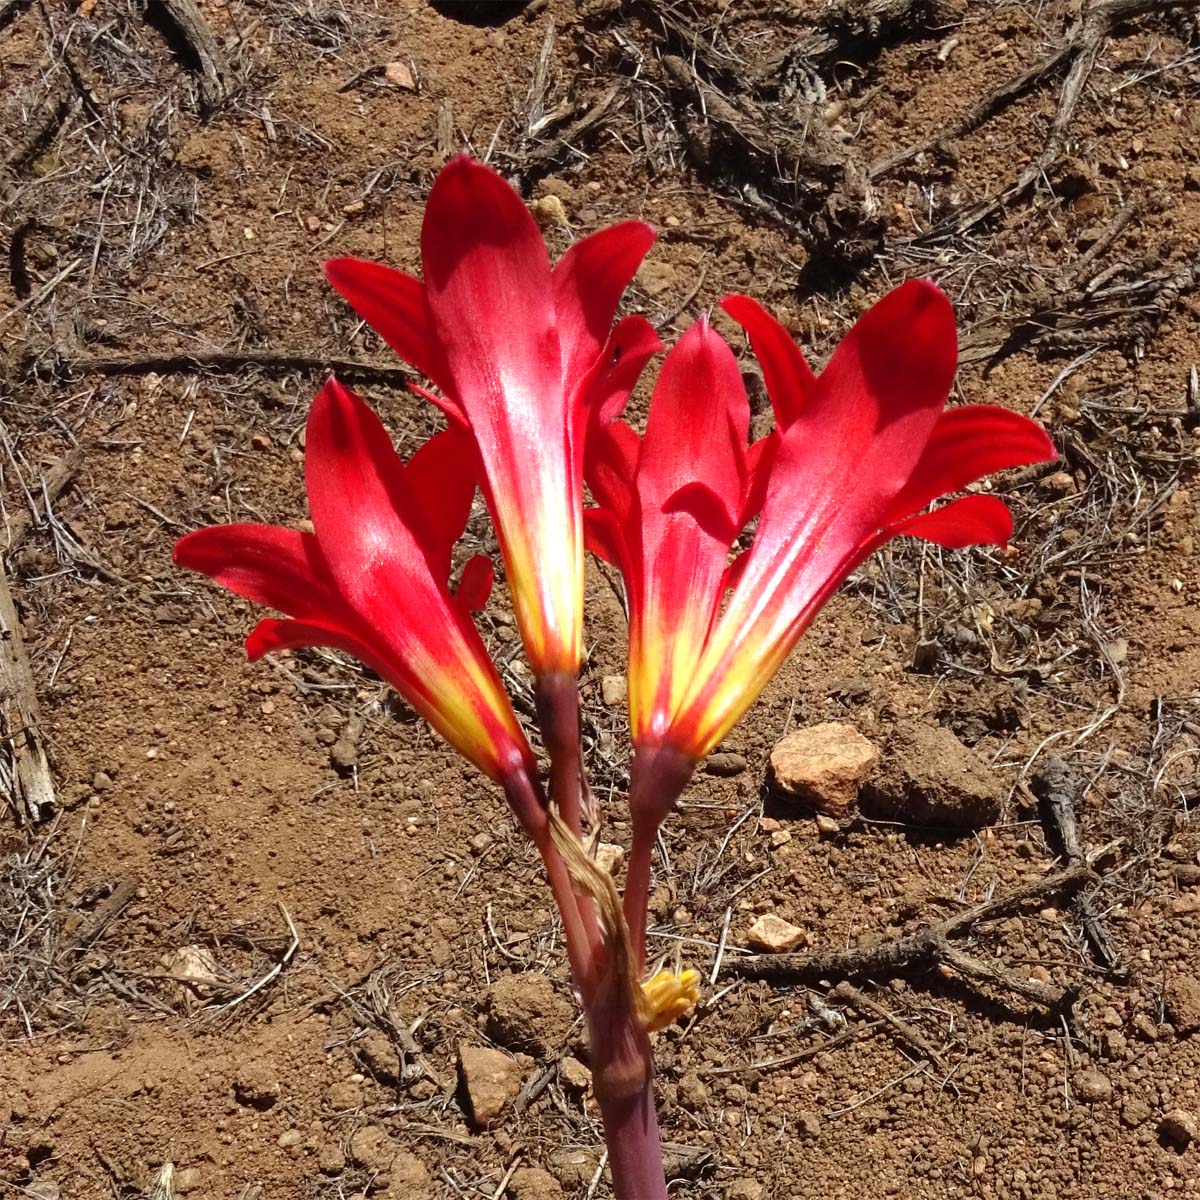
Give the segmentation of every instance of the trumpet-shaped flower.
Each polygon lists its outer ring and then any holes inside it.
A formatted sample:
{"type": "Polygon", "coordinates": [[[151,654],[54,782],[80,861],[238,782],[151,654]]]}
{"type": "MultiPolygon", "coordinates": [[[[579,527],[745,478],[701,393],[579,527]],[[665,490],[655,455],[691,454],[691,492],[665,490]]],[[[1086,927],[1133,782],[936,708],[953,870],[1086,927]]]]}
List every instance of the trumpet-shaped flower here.
{"type": "Polygon", "coordinates": [[[1010,513],[999,498],[976,493],[924,513],[929,503],[999,469],[1053,459],[1055,451],[1040,425],[993,405],[944,409],[956,368],[956,333],[950,303],[935,286],[916,280],[893,291],[861,318],[817,377],[785,330],[749,297],[727,297],[722,306],[748,333],[776,413],[777,430],[752,449],[745,446],[746,396],[732,356],[702,324],[685,336],[664,363],[644,439],[616,423],[598,431],[589,446],[589,478],[602,507],[588,518],[593,548],[620,564],[630,600],[630,700],[638,755],[631,794],[635,822],[660,822],[697,760],[711,751],[754,701],[818,611],[857,565],[893,536],[915,536],[951,548],[1008,541],[1012,528],[1010,513]],[[761,499],[761,513],[751,546],[726,568],[726,556],[761,499]]]}
{"type": "Polygon", "coordinates": [[[378,672],[453,746],[505,788],[526,828],[543,836],[545,817],[528,783],[535,761],[469,613],[485,604],[492,582],[491,563],[480,555],[466,562],[455,594],[448,589],[452,547],[465,527],[475,486],[473,476],[461,466],[471,453],[466,437],[454,429],[433,437],[403,464],[377,416],[354,394],[330,379],[314,401],[306,428],[306,483],[315,534],[253,523],[210,527],[185,536],[174,547],[177,564],[203,573],[234,593],[287,614],[289,620],[263,619],[245,642],[251,660],[284,648],[323,646],[344,650],[378,672]]]}
{"type": "Polygon", "coordinates": [[[494,519],[526,652],[535,675],[575,677],[581,659],[583,592],[582,485],[583,450],[590,409],[623,385],[627,392],[658,343],[643,321],[612,325],[618,301],[656,235],[642,222],[626,222],[600,231],[573,245],[553,268],[536,223],[518,195],[491,169],[459,156],[442,169],[428,198],[421,241],[424,282],[378,264],[339,258],[325,264],[328,280],[401,357],[429,378],[441,392],[433,398],[459,426],[468,429],[478,449],[483,489],[494,519]]]}

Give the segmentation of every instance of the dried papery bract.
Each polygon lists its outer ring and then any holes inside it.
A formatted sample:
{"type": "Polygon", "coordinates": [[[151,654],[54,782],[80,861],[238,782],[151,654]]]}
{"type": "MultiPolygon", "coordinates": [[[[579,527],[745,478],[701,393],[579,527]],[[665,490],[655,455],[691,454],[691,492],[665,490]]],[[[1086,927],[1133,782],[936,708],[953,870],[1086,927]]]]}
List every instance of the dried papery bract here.
{"type": "Polygon", "coordinates": [[[1006,506],[995,497],[974,494],[923,514],[928,503],[998,469],[1052,459],[1056,453],[1043,430],[1028,419],[998,407],[976,406],[944,410],[956,368],[956,334],[950,303],[932,284],[916,281],[890,292],[855,325],[820,376],[814,375],[788,333],[752,299],[729,296],[722,306],[748,333],[774,407],[777,429],[762,440],[748,445],[748,402],[734,356],[703,320],[689,330],[663,363],[642,439],[610,413],[591,430],[587,477],[599,504],[586,523],[592,549],[621,568],[630,610],[629,695],[634,748],[630,792],[634,832],[624,906],[630,928],[642,931],[655,833],[692,774],[695,764],[714,748],[753,703],[822,606],[858,564],[893,536],[917,536],[950,548],[1008,541],[1012,526],[1006,506]],[[737,540],[755,514],[759,518],[752,545],[729,561],[737,540]]]}

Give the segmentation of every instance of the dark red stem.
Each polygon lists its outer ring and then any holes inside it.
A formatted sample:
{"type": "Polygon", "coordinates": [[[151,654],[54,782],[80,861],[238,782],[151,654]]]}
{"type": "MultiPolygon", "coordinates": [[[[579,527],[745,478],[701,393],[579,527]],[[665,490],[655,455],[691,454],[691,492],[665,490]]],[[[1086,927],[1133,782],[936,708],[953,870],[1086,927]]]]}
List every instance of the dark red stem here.
{"type": "Polygon", "coordinates": [[[645,968],[647,909],[653,851],[657,830],[687,785],[695,766],[695,761],[668,744],[654,746],[641,746],[636,749],[631,767],[630,792],[630,808],[633,825],[623,905],[637,971],[641,973],[645,968]]]}

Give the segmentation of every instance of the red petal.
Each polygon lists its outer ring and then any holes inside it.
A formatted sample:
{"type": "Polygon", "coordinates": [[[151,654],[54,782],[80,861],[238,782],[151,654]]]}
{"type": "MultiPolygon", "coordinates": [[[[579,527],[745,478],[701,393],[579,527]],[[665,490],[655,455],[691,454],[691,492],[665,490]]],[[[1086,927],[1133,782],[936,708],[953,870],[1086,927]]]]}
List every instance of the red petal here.
{"type": "Polygon", "coordinates": [[[765,386],[772,402],[778,427],[785,430],[813,399],[816,380],[799,347],[785,328],[756,301],[747,296],[731,295],[721,300],[721,307],[747,332],[752,349],[762,368],[765,386]]]}
{"type": "Polygon", "coordinates": [[[531,453],[537,438],[552,438],[565,417],[551,270],[546,248],[535,221],[520,198],[495,171],[460,156],[441,170],[428,198],[422,230],[426,299],[453,377],[453,392],[481,443],[486,461],[489,452],[512,453],[503,431],[515,429],[530,440],[524,449],[531,453]]]}
{"type": "Polygon", "coordinates": [[[424,530],[421,536],[435,581],[442,582],[449,578],[453,546],[465,530],[475,492],[478,467],[473,445],[468,435],[454,427],[431,438],[414,453],[405,469],[407,487],[424,522],[424,530]]]}
{"type": "Polygon", "coordinates": [[[664,347],[650,322],[637,314],[622,319],[613,330],[598,364],[586,388],[584,404],[590,410],[592,419],[605,423],[613,420],[623,411],[629,396],[649,359],[664,347]]]}
{"type": "Polygon", "coordinates": [[[614,566],[626,575],[632,570],[622,528],[609,511],[597,509],[585,509],[584,514],[584,532],[586,548],[602,560],[614,566]]]}
{"type": "Polygon", "coordinates": [[[411,612],[420,613],[424,591],[428,603],[435,605],[444,585],[433,578],[425,546],[418,539],[417,531],[423,528],[423,518],[406,485],[405,471],[380,420],[361,400],[334,380],[330,380],[314,400],[307,427],[306,475],[312,516],[320,545],[335,582],[354,610],[369,615],[373,625],[382,631],[392,622],[403,627],[405,614],[380,601],[401,585],[410,591],[411,612]]]}
{"type": "Polygon", "coordinates": [[[315,537],[298,531],[257,524],[237,524],[201,529],[178,540],[172,555],[176,565],[203,573],[237,595],[296,617],[331,616],[343,612],[345,605],[334,589],[315,537]]]}
{"type": "Polygon", "coordinates": [[[616,420],[605,426],[595,427],[589,438],[585,460],[585,476],[587,484],[600,507],[610,512],[622,527],[628,521],[631,512],[634,496],[633,484],[641,449],[641,439],[624,421],[616,420]]]}
{"type": "Polygon", "coordinates": [[[439,341],[430,321],[425,299],[424,285],[416,278],[378,263],[346,257],[327,260],[324,264],[324,272],[329,282],[402,359],[430,379],[445,392],[450,390],[450,375],[439,341]]]}
{"type": "Polygon", "coordinates": [[[492,590],[494,579],[494,569],[490,558],[485,555],[476,555],[469,559],[463,568],[454,601],[462,615],[469,618],[469,613],[481,611],[485,606],[492,590]]]}
{"type": "Polygon", "coordinates": [[[644,504],[657,504],[663,508],[684,489],[693,497],[698,486],[709,491],[702,510],[711,516],[709,500],[714,498],[725,515],[724,528],[731,530],[726,544],[736,535],[742,504],[750,409],[739,367],[729,347],[702,317],[685,333],[663,362],[652,396],[637,477],[638,492],[644,504]]]}
{"type": "Polygon", "coordinates": [[[971,482],[1003,469],[1054,459],[1057,451],[1042,427],[1021,415],[996,406],[975,405],[950,409],[942,413],[908,483],[895,498],[884,523],[889,524],[923,508],[939,497],[962,489],[971,482]]]}
{"type": "Polygon", "coordinates": [[[340,650],[364,663],[383,678],[389,673],[372,651],[350,632],[338,625],[316,620],[280,620],[269,618],[260,621],[246,639],[245,644],[249,661],[255,662],[266,654],[283,650],[310,647],[326,647],[340,650]]]}
{"type": "Polygon", "coordinates": [[[883,531],[880,542],[896,536],[911,536],[930,541],[949,549],[955,549],[984,544],[1006,545],[1011,537],[1013,526],[1011,514],[1003,501],[994,496],[972,495],[951,502],[930,512],[911,517],[883,531]]]}
{"type": "Polygon", "coordinates": [[[553,270],[553,283],[565,382],[569,391],[573,383],[588,372],[608,340],[617,306],[622,295],[656,237],[654,229],[643,222],[629,221],[598,231],[571,246],[553,270]]]}

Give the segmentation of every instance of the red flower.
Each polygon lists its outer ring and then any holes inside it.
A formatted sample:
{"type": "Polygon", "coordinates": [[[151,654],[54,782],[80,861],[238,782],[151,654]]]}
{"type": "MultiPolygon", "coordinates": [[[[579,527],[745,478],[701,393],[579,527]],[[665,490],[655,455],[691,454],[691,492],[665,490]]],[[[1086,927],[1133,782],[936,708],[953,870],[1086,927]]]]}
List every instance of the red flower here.
{"type": "Polygon", "coordinates": [[[175,563],[205,573],[234,593],[288,614],[289,620],[263,619],[246,640],[251,661],[275,649],[325,645],[350,653],[380,674],[457,749],[510,792],[528,797],[520,816],[527,826],[542,822],[528,787],[513,784],[533,771],[534,759],[468,611],[484,605],[492,584],[491,562],[479,555],[465,564],[456,594],[448,590],[452,548],[465,526],[476,484],[461,464],[470,451],[461,432],[452,430],[432,438],[403,465],[379,419],[359,398],[332,379],[315,399],[307,424],[306,481],[315,534],[254,524],[209,527],[183,537],[175,546],[175,563]]]}
{"type": "MultiPolygon", "coordinates": [[[[635,741],[647,749],[669,749],[676,766],[656,768],[673,779],[714,747],[749,708],[818,611],[857,565],[893,536],[917,536],[950,548],[1007,541],[1013,525],[1000,499],[977,493],[924,513],[929,502],[1000,469],[1053,458],[1056,453],[1041,426],[1003,408],[975,405],[943,411],[957,366],[953,313],[945,296],[931,284],[912,281],[889,294],[857,322],[820,375],[815,377],[787,332],[752,299],[728,296],[722,306],[748,333],[776,413],[778,430],[762,443],[746,448],[747,402],[733,356],[702,322],[688,333],[665,361],[643,440],[618,423],[596,431],[589,445],[589,480],[602,508],[588,519],[592,547],[622,566],[630,602],[630,694],[635,741]],[[762,496],[761,513],[752,546],[726,570],[726,556],[762,496]]],[[[669,807],[671,787],[660,787],[656,789],[669,807]]]]}
{"type": "Polygon", "coordinates": [[[540,231],[520,197],[492,170],[459,156],[442,169],[428,199],[421,239],[424,282],[374,263],[338,258],[325,264],[328,280],[401,356],[434,382],[442,395],[432,397],[459,427],[470,430],[482,468],[482,486],[496,525],[518,622],[535,675],[567,675],[573,687],[582,652],[583,589],[582,504],[583,441],[591,409],[617,395],[621,404],[659,342],[645,321],[633,317],[612,328],[617,302],[654,239],[653,229],[639,222],[620,223],[574,244],[553,269],[540,231]]]}

